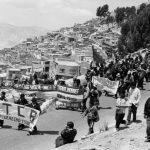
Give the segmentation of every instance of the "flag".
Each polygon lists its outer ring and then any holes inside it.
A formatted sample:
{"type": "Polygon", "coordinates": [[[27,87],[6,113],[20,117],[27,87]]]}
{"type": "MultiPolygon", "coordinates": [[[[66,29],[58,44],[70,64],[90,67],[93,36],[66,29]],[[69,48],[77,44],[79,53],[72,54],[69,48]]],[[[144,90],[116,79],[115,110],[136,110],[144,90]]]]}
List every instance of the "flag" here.
{"type": "Polygon", "coordinates": [[[99,46],[95,45],[92,45],[93,56],[93,60],[97,63],[95,64],[104,63],[107,58],[107,57],[106,53],[102,50],[101,50],[99,46]]]}

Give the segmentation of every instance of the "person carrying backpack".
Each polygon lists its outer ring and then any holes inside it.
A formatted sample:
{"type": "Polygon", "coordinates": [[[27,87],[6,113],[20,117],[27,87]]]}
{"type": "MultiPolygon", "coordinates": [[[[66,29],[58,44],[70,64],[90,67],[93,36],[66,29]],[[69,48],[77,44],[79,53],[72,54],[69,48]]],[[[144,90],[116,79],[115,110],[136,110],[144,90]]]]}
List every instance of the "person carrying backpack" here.
{"type": "Polygon", "coordinates": [[[90,106],[90,107],[85,110],[85,115],[84,113],[83,117],[87,116],[87,122],[89,127],[89,131],[88,134],[90,134],[94,133],[94,128],[93,130],[95,122],[98,122],[99,120],[99,114],[96,106],[94,105],[95,106],[91,105],[90,106]]]}

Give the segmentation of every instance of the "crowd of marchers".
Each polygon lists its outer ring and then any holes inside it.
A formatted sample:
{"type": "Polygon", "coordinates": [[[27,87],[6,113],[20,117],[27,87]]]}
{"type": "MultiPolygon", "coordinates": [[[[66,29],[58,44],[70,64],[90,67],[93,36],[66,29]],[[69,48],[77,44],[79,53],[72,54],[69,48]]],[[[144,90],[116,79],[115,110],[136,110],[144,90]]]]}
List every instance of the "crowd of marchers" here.
{"type": "MultiPolygon", "coordinates": [[[[119,131],[120,124],[124,124],[125,126],[129,126],[133,122],[137,123],[137,111],[141,97],[141,93],[140,90],[144,90],[144,81],[149,82],[150,80],[150,69],[149,64],[143,63],[143,62],[140,56],[134,57],[136,58],[128,57],[117,62],[111,62],[107,64],[105,63],[99,63],[91,62],[90,67],[85,75],[86,82],[81,86],[81,81],[75,76],[73,79],[73,87],[77,88],[83,88],[84,94],[83,92],[82,107],[81,112],[83,117],[87,116],[87,122],[89,129],[88,134],[94,133],[94,124],[99,121],[99,115],[98,110],[99,112],[100,106],[99,99],[103,92],[105,96],[109,95],[109,91],[100,91],[97,86],[97,85],[93,83],[92,78],[94,76],[98,76],[102,77],[107,78],[112,81],[119,81],[119,85],[116,93],[114,96],[116,99],[116,109],[115,118],[116,122],[115,127],[115,131],[119,131]],[[125,117],[126,109],[128,109],[127,119],[125,117]]],[[[64,130],[61,131],[61,135],[56,139],[56,147],[69,143],[73,142],[78,131],[74,128],[74,124],[72,121],[68,121],[66,126],[64,130]]],[[[147,121],[147,127],[146,131],[147,131],[146,141],[150,143],[150,99],[148,99],[145,104],[144,111],[144,117],[147,121]]],[[[36,109],[40,111],[40,107],[35,97],[33,97],[30,105],[25,98],[25,94],[21,94],[19,100],[14,102],[20,105],[25,105],[36,109]]],[[[37,127],[35,126],[32,131],[29,128],[29,135],[37,132],[37,127]]],[[[18,124],[18,130],[22,130],[26,127],[22,124],[18,124]]],[[[6,100],[4,91],[2,93],[1,100],[6,100]]],[[[60,80],[59,84],[65,85],[65,80],[60,80]]],[[[3,127],[4,121],[0,119],[0,126],[3,127]]]]}
{"type": "MultiPolygon", "coordinates": [[[[109,95],[109,91],[101,91],[97,88],[97,84],[94,84],[92,78],[94,76],[98,76],[107,78],[112,81],[119,81],[119,85],[116,93],[114,96],[116,99],[116,110],[115,117],[114,117],[116,121],[115,127],[115,131],[119,131],[120,124],[124,124],[127,128],[132,122],[137,122],[137,111],[141,97],[141,93],[140,90],[144,90],[144,81],[149,82],[150,80],[150,68],[149,64],[145,63],[143,63],[143,61],[140,55],[138,55],[138,56],[134,58],[130,57],[130,56],[125,59],[119,61],[115,63],[113,62],[107,63],[109,64],[103,63],[96,63],[92,60],[90,67],[85,75],[87,81],[83,86],[84,91],[82,103],[82,109],[83,117],[87,115],[87,123],[89,127],[88,135],[89,134],[94,133],[94,124],[99,121],[99,115],[98,111],[100,107],[99,99],[103,92],[105,96],[109,95]],[[127,118],[125,120],[125,114],[127,108],[128,110],[127,118]]],[[[145,103],[144,112],[144,117],[146,118],[147,122],[147,127],[146,132],[147,130],[146,142],[150,142],[150,111],[149,113],[150,107],[150,99],[147,99],[149,100],[145,103]]],[[[56,147],[63,145],[63,139],[65,140],[64,145],[66,142],[65,137],[64,137],[61,132],[61,136],[56,140],[56,147]]],[[[73,80],[74,82],[73,84],[75,87],[80,86],[80,81],[76,76],[73,80]]],[[[68,135],[72,132],[68,133],[70,130],[64,129],[67,130],[68,135]]],[[[71,134],[74,135],[74,139],[76,134],[71,134]]],[[[68,143],[70,143],[69,140],[68,143]]]]}

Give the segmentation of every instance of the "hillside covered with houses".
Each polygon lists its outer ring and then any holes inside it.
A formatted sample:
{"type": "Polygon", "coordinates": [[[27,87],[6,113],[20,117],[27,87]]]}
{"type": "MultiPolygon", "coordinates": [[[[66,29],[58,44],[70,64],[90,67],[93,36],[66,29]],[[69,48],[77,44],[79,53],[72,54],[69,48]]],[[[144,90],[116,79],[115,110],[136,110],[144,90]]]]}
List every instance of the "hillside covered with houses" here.
{"type": "Polygon", "coordinates": [[[96,59],[104,61],[107,63],[118,60],[123,58],[129,54],[134,53],[142,49],[149,49],[149,19],[150,13],[149,15],[150,3],[142,3],[137,7],[133,6],[129,7],[118,7],[112,12],[109,11],[109,6],[106,4],[97,8],[96,13],[97,18],[93,18],[81,24],[79,23],[71,27],[64,27],[56,31],[51,31],[41,36],[36,36],[32,38],[29,38],[10,48],[5,48],[0,51],[0,66],[2,73],[6,73],[9,68],[24,70],[25,75],[29,75],[35,73],[35,72],[47,74],[51,77],[55,77],[56,75],[60,78],[70,78],[76,75],[77,76],[81,75],[85,73],[89,67],[92,60],[94,51],[96,59]]]}
{"type": "Polygon", "coordinates": [[[21,43],[10,48],[5,48],[0,51],[0,58],[1,62],[0,67],[2,68],[2,72],[6,72],[7,68],[12,68],[23,69],[27,71],[27,75],[31,74],[35,72],[41,72],[46,73],[53,77],[53,76],[57,75],[61,77],[65,75],[67,79],[68,78],[78,75],[84,74],[89,66],[93,58],[92,45],[95,45],[98,53],[104,52],[102,53],[106,55],[107,61],[114,59],[114,54],[116,54],[117,48],[117,43],[120,33],[120,28],[118,28],[115,22],[110,24],[103,24],[104,20],[99,18],[95,18],[86,22],[82,24],[76,24],[72,27],[68,27],[62,28],[57,31],[50,32],[42,36],[32,38],[28,38],[24,41],[21,42],[21,43]]]}

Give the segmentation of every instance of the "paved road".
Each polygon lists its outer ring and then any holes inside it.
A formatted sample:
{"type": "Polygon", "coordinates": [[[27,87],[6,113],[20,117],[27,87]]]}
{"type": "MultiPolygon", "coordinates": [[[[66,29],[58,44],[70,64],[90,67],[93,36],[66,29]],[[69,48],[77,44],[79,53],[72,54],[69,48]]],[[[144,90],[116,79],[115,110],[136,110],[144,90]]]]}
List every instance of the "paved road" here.
{"type": "MultiPolygon", "coordinates": [[[[64,127],[65,126],[67,121],[72,120],[75,124],[75,128],[77,129],[78,133],[76,139],[78,139],[87,134],[88,130],[88,127],[86,122],[86,118],[82,118],[82,116],[79,112],[64,110],[52,110],[54,111],[50,111],[39,118],[37,125],[39,132],[39,134],[31,136],[27,136],[27,132],[28,128],[23,131],[18,131],[17,128],[17,124],[9,121],[5,121],[5,125],[3,129],[0,129],[0,150],[50,150],[54,148],[55,144],[55,140],[59,133],[64,127]]],[[[100,99],[101,108],[99,111],[100,116],[100,120],[98,124],[97,122],[95,126],[95,131],[98,131],[100,126],[106,121],[108,122],[109,126],[113,125],[115,122],[114,118],[115,110],[115,104],[116,100],[114,99],[115,98],[102,96],[100,99]]],[[[145,101],[150,95],[149,93],[150,89],[150,85],[149,83],[145,86],[146,90],[141,91],[142,95],[142,100],[141,98],[140,106],[138,109],[138,114],[144,113],[143,112],[143,107],[145,103],[145,101]]]]}

